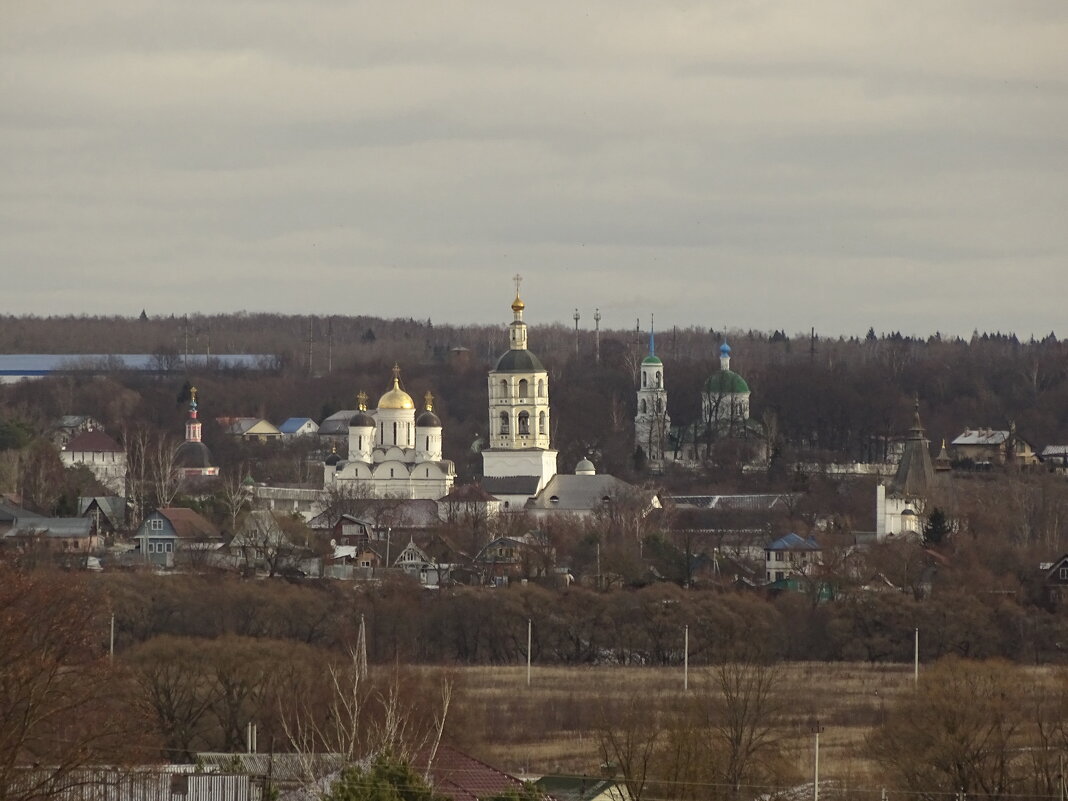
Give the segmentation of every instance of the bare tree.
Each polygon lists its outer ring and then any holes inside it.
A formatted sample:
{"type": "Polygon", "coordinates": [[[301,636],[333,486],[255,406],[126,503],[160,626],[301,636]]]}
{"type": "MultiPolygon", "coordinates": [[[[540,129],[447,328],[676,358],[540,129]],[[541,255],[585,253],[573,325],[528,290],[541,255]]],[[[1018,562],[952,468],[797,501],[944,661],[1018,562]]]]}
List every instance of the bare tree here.
{"type": "Polygon", "coordinates": [[[74,573],[54,574],[49,571],[19,572],[0,562],[0,797],[8,801],[69,797],[70,788],[79,781],[79,770],[94,761],[114,758],[121,743],[137,736],[125,730],[127,722],[110,707],[116,676],[109,666],[99,640],[92,635],[103,628],[97,616],[100,608],[74,573]],[[27,765],[43,766],[27,771],[27,765]]]}
{"type": "Polygon", "coordinates": [[[220,498],[230,521],[229,530],[233,534],[237,529],[237,522],[243,511],[249,507],[251,502],[251,492],[244,482],[244,469],[226,471],[223,475],[220,487],[220,498]]]}
{"type": "Polygon", "coordinates": [[[655,777],[655,768],[659,746],[665,733],[657,710],[646,697],[637,695],[611,707],[602,707],[599,712],[597,724],[597,734],[603,762],[622,778],[631,801],[642,801],[649,796],[655,777]]]}
{"type": "Polygon", "coordinates": [[[150,467],[150,449],[151,435],[143,425],[124,429],[123,436],[127,459],[127,498],[132,508],[131,526],[137,527],[142,522],[145,512],[145,503],[150,467]]]}
{"type": "Polygon", "coordinates": [[[180,487],[182,478],[181,472],[176,462],[176,455],[179,443],[170,437],[162,435],[157,437],[152,448],[150,469],[154,486],[156,500],[159,507],[166,507],[170,506],[180,487]]]}

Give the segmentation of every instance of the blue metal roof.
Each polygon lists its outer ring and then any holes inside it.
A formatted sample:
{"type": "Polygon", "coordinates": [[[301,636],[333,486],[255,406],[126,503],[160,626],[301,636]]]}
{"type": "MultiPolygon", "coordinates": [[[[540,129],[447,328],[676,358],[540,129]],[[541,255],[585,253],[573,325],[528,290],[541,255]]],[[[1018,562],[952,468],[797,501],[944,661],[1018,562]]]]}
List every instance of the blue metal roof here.
{"type": "Polygon", "coordinates": [[[804,539],[795,533],[791,532],[776,540],[766,546],[766,550],[773,551],[781,550],[788,551],[816,551],[821,550],[821,546],[812,538],[804,539]]]}
{"type": "Polygon", "coordinates": [[[283,422],[278,428],[281,433],[286,434],[290,434],[294,433],[304,425],[309,422],[314,422],[311,418],[303,417],[292,417],[283,422]]]}

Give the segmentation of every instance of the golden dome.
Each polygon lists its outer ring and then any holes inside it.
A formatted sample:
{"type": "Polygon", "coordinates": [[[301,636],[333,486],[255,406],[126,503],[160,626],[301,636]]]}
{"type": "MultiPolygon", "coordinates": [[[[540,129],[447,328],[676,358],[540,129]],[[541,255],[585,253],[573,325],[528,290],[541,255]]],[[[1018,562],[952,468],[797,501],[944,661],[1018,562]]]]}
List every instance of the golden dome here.
{"type": "Polygon", "coordinates": [[[413,400],[410,395],[400,388],[399,383],[400,368],[396,364],[393,369],[393,385],[391,389],[382,395],[378,402],[377,408],[380,410],[386,409],[401,410],[415,409],[415,405],[413,400]]]}
{"type": "Polygon", "coordinates": [[[516,297],[511,306],[512,310],[517,313],[525,309],[525,305],[517,293],[516,297]]]}

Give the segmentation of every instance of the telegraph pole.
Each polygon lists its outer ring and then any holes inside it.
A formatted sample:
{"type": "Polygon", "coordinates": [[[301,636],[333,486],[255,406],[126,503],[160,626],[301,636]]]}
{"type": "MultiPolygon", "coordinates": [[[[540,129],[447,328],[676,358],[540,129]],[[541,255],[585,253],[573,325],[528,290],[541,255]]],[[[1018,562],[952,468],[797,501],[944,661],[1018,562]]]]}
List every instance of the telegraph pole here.
{"type": "Polygon", "coordinates": [[[574,311],[573,317],[575,325],[575,349],[576,357],[579,353],[579,326],[580,314],[577,308],[574,311]]]}

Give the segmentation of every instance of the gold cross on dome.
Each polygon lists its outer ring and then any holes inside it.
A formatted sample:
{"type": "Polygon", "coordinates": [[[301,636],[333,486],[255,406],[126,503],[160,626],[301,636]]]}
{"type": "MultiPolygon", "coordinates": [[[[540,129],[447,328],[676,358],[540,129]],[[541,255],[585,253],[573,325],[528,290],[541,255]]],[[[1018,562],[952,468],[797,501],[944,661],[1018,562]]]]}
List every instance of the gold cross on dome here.
{"type": "Polygon", "coordinates": [[[520,285],[523,279],[521,275],[518,272],[513,278],[516,285],[516,295],[518,298],[520,291],[520,285]]]}

